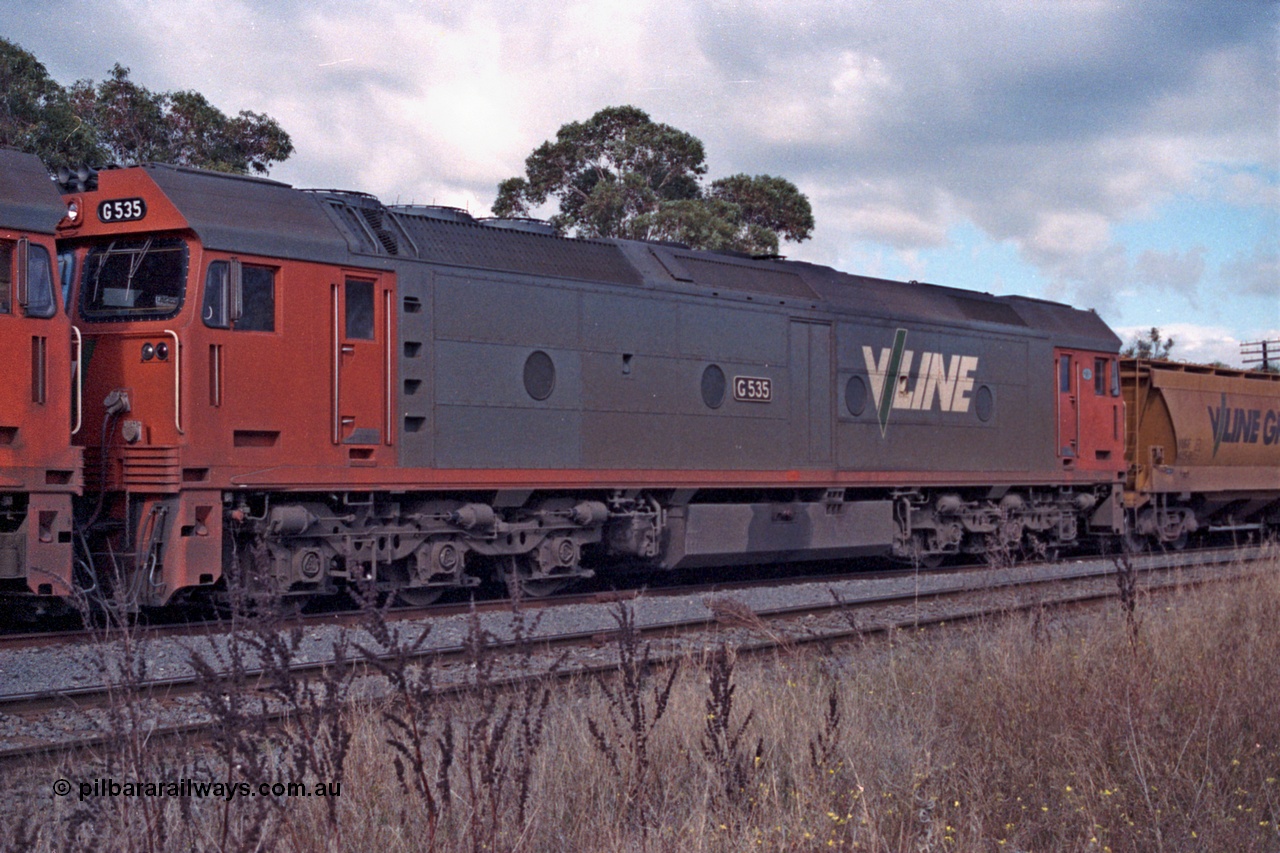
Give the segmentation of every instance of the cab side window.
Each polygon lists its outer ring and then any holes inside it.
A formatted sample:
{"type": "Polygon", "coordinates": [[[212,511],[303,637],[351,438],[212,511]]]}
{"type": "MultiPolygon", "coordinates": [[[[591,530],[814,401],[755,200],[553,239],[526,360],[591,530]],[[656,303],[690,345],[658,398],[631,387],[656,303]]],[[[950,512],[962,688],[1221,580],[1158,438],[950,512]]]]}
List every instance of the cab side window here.
{"type": "MultiPolygon", "coordinates": [[[[52,317],[57,308],[53,287],[51,259],[48,251],[44,246],[26,244],[26,301],[24,312],[29,317],[52,317]]],[[[16,264],[21,263],[22,252],[18,251],[19,244],[13,240],[0,241],[0,314],[12,313],[18,297],[16,264]]]]}
{"type": "Polygon", "coordinates": [[[255,331],[274,331],[274,268],[245,265],[243,269],[243,302],[241,316],[234,321],[234,328],[238,330],[255,331]]]}
{"type": "Polygon", "coordinates": [[[375,339],[374,326],[374,301],[373,282],[347,279],[345,283],[346,293],[346,338],[371,340],[375,339]]]}
{"type": "Polygon", "coordinates": [[[71,291],[75,277],[75,253],[69,250],[62,250],[58,252],[57,262],[58,274],[62,294],[63,308],[65,312],[70,313],[71,297],[71,291]]]}
{"type": "Polygon", "coordinates": [[[51,258],[47,249],[43,246],[31,245],[28,250],[27,308],[26,315],[46,318],[55,315],[57,308],[54,293],[51,258]]]}
{"type": "Polygon", "coordinates": [[[0,314],[7,314],[11,312],[11,308],[13,289],[13,260],[15,244],[10,241],[0,241],[0,314]]]}
{"type": "Polygon", "coordinates": [[[210,264],[206,277],[204,298],[202,306],[202,318],[205,325],[214,328],[231,328],[241,331],[274,331],[275,298],[274,289],[275,268],[246,264],[240,266],[239,300],[235,299],[232,263],[225,261],[216,261],[210,264]]]}
{"type": "Polygon", "coordinates": [[[206,277],[204,299],[202,307],[202,318],[205,325],[214,328],[229,328],[228,314],[229,284],[229,263],[224,261],[218,261],[210,264],[206,277]]]}

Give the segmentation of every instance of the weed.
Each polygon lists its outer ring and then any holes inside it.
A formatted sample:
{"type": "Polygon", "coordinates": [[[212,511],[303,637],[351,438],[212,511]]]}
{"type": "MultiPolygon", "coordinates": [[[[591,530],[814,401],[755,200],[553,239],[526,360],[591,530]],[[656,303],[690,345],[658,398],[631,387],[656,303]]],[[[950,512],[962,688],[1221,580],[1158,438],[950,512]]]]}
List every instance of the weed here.
{"type": "Polygon", "coordinates": [[[763,738],[758,739],[753,754],[745,751],[742,744],[743,737],[754,716],[754,711],[749,711],[739,724],[733,723],[733,704],[736,687],[732,681],[736,655],[723,643],[718,652],[711,656],[708,667],[708,695],[705,702],[706,715],[700,744],[703,755],[719,782],[722,793],[729,801],[739,800],[763,762],[763,738]]]}
{"type": "Polygon", "coordinates": [[[607,713],[603,725],[593,717],[586,721],[592,742],[622,783],[624,791],[624,813],[640,822],[642,846],[646,845],[648,836],[651,770],[650,745],[657,725],[665,714],[680,667],[677,661],[669,666],[666,680],[651,683],[652,663],[650,645],[641,643],[632,607],[620,601],[612,613],[618,629],[616,646],[619,658],[615,678],[598,677],[597,683],[605,699],[607,713]]]}
{"type": "Polygon", "coordinates": [[[821,727],[809,740],[808,751],[812,768],[820,776],[834,765],[838,747],[840,743],[842,718],[840,707],[840,692],[837,685],[833,683],[828,692],[826,708],[821,727]]]}
{"type": "Polygon", "coordinates": [[[1141,620],[1137,613],[1137,584],[1138,572],[1132,561],[1130,553],[1126,550],[1114,556],[1113,560],[1120,604],[1125,616],[1131,645],[1136,648],[1140,640],[1141,620]]]}

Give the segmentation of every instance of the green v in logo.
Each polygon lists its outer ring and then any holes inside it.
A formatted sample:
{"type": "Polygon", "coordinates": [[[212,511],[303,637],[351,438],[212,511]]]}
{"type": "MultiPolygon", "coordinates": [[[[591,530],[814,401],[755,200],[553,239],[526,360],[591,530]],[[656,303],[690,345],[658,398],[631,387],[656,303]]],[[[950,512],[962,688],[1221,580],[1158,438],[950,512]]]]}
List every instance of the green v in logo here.
{"type": "Polygon", "coordinates": [[[872,393],[876,406],[877,416],[883,437],[886,432],[888,419],[892,408],[902,364],[907,330],[896,329],[892,348],[882,349],[878,359],[874,357],[870,347],[864,345],[863,350],[872,393]]]}

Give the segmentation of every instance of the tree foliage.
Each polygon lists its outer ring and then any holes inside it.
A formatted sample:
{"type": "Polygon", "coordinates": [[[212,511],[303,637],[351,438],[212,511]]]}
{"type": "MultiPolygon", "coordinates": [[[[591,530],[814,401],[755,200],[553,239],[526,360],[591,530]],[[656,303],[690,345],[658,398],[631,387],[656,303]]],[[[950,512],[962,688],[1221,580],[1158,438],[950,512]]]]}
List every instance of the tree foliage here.
{"type": "Polygon", "coordinates": [[[752,254],[776,254],[780,238],[797,242],[807,239],[815,226],[809,202],[791,182],[781,177],[737,175],[716,180],[704,189],[705,153],[701,140],[683,131],[653,121],[646,112],[631,105],[602,109],[586,121],[562,125],[554,141],[543,142],[526,160],[526,174],[502,181],[492,211],[497,216],[527,216],[554,197],[560,208],[550,221],[561,232],[585,236],[678,241],[698,248],[735,250],[752,254]]]}
{"type": "Polygon", "coordinates": [[[68,92],[50,77],[45,67],[34,55],[0,37],[0,144],[38,155],[52,168],[102,161],[94,133],[75,112],[68,92]]]}
{"type": "Polygon", "coordinates": [[[33,55],[7,40],[0,39],[0,143],[39,155],[52,168],[107,164],[131,165],[142,162],[164,162],[230,172],[264,174],[291,155],[294,147],[287,133],[271,117],[245,110],[230,118],[196,91],[153,92],[129,78],[129,69],[116,63],[104,81],[81,80],[65,88],[50,78],[44,66],[33,55]]]}
{"type": "Polygon", "coordinates": [[[1160,328],[1152,327],[1148,332],[1137,336],[1121,351],[1121,356],[1153,360],[1166,360],[1170,358],[1170,352],[1175,345],[1173,337],[1163,338],[1160,328]]]}

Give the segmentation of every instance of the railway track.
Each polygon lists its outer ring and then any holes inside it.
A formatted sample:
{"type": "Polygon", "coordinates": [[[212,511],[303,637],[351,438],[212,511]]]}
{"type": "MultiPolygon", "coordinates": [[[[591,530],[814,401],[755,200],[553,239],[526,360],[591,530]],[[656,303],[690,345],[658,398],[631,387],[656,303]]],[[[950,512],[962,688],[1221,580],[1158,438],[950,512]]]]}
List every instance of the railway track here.
{"type": "MultiPolygon", "coordinates": [[[[774,588],[819,583],[837,584],[857,580],[883,580],[918,575],[920,570],[904,567],[825,571],[783,577],[767,576],[757,579],[739,580],[742,570],[721,571],[724,578],[705,583],[692,583],[667,575],[654,576],[656,583],[634,588],[596,588],[544,598],[526,598],[519,605],[528,610],[604,603],[644,596],[653,598],[723,593],[758,588],[774,588]]],[[[0,625],[0,654],[9,650],[100,642],[109,632],[99,627],[25,630],[17,627],[0,625]]],[[[514,603],[510,598],[492,597],[419,606],[396,606],[383,609],[388,620],[399,621],[440,618],[475,612],[485,613],[509,611],[514,603]]],[[[215,636],[233,630],[229,620],[212,615],[192,618],[169,618],[164,621],[136,622],[129,627],[136,636],[156,639],[215,636]]],[[[330,626],[358,627],[366,619],[364,605],[346,597],[312,612],[268,614],[305,629],[330,626]]],[[[1222,556],[1245,553],[1239,546],[1231,546],[1170,553],[1170,559],[1218,561],[1222,556]]],[[[988,571],[989,564],[952,565],[928,570],[931,576],[953,576],[988,571]]],[[[1030,562],[1017,564],[1026,571],[1039,571],[1052,563],[1030,562]]],[[[1104,556],[1071,558],[1067,564],[1108,559],[1104,556]]]]}
{"type": "MultiPolygon", "coordinates": [[[[698,655],[725,642],[744,654],[815,642],[833,643],[859,634],[984,617],[1031,608],[1068,606],[1116,596],[1116,566],[1111,560],[1077,560],[1069,563],[922,574],[898,571],[873,578],[807,580],[782,586],[740,585],[613,596],[592,595],[571,603],[560,599],[513,612],[509,603],[494,602],[459,613],[436,607],[426,617],[401,613],[369,631],[346,622],[285,627],[289,640],[276,642],[273,660],[240,668],[225,683],[196,675],[186,659],[199,654],[206,660],[227,659],[233,638],[226,632],[171,636],[151,634],[109,638],[81,655],[102,672],[110,671],[101,658],[115,656],[125,677],[116,683],[71,683],[42,690],[8,690],[0,696],[0,762],[107,746],[122,733],[103,730],[106,709],[123,701],[131,703],[132,719],[148,721],[147,740],[199,735],[212,724],[201,708],[210,691],[235,688],[268,697],[277,679],[336,679],[349,685],[351,698],[376,698],[387,690],[379,685],[378,668],[410,648],[413,656],[430,662],[438,692],[465,692],[472,687],[477,631],[483,636],[483,654],[519,658],[519,665],[504,671],[499,680],[515,682],[552,673],[563,676],[606,672],[616,668],[619,600],[627,597],[635,628],[659,660],[698,655]],[[138,673],[165,672],[164,659],[179,662],[176,671],[154,677],[138,673]],[[412,640],[429,626],[426,641],[414,646],[412,640]],[[375,635],[400,638],[380,645],[375,635]]],[[[1131,562],[1146,591],[1236,577],[1261,555],[1246,548],[1137,558],[1131,562]]],[[[243,641],[251,649],[272,645],[274,626],[254,625],[243,641]]],[[[281,706],[266,715],[288,716],[290,708],[281,706]]]]}

